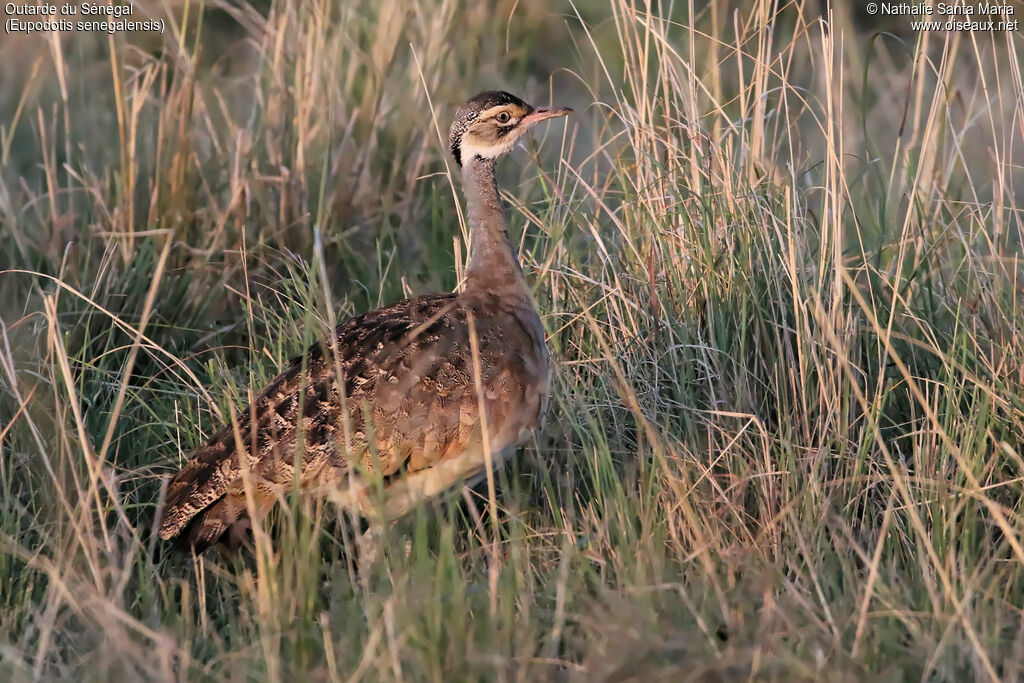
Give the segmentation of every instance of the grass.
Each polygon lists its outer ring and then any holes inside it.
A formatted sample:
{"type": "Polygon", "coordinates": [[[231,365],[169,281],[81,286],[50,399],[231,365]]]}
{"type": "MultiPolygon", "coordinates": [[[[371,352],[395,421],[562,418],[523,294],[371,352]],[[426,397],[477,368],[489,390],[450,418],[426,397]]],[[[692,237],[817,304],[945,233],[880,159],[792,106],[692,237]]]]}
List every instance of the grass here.
{"type": "Polygon", "coordinates": [[[278,2],[167,5],[165,35],[5,36],[0,99],[0,673],[6,680],[865,680],[1015,680],[1024,671],[1024,486],[1024,274],[1021,206],[1024,103],[1019,34],[913,33],[902,19],[875,26],[846,5],[821,15],[815,3],[661,3],[654,13],[624,0],[560,5],[528,0],[464,5],[446,0],[360,3],[278,2]],[[409,294],[453,289],[465,259],[466,234],[443,138],[453,107],[478,90],[498,87],[578,110],[565,126],[551,125],[500,167],[510,220],[558,362],[548,426],[498,476],[497,525],[492,527],[484,490],[457,492],[389,530],[382,559],[368,576],[352,574],[349,526],[330,505],[292,498],[240,558],[170,554],[152,530],[164,479],[234,408],[333,322],[409,294]]]}

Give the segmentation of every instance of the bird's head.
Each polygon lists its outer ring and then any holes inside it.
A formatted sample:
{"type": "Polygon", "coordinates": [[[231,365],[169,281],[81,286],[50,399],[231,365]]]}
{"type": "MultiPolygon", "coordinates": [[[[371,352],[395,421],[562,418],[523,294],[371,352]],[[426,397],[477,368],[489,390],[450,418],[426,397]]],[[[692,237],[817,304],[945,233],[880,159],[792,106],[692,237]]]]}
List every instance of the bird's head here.
{"type": "Polygon", "coordinates": [[[574,110],[566,107],[534,107],[515,96],[503,91],[487,91],[476,95],[458,109],[450,131],[450,149],[460,167],[463,162],[472,158],[494,159],[508,152],[519,138],[539,122],[547,119],[564,116],[574,110]]]}

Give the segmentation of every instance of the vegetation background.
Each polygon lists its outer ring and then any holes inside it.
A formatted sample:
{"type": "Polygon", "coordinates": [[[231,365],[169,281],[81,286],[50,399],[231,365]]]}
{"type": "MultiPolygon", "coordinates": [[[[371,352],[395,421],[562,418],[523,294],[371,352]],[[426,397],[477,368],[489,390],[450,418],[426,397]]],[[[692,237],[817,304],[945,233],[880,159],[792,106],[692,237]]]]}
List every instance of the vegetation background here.
{"type": "Polygon", "coordinates": [[[780,680],[1017,680],[1024,674],[1024,338],[1022,209],[1014,195],[1024,182],[1024,92],[1020,33],[912,32],[907,17],[869,17],[859,4],[598,0],[140,2],[133,18],[165,18],[165,34],[61,33],[0,37],[0,678],[7,680],[780,680]],[[500,167],[512,227],[559,365],[546,429],[500,475],[499,510],[490,510],[478,491],[458,493],[392,528],[373,571],[356,576],[348,559],[349,528],[330,507],[292,497],[240,558],[169,554],[152,529],[165,478],[257,386],[337,320],[410,294],[453,289],[466,255],[457,178],[443,140],[454,107],[479,90],[498,88],[578,112],[540,132],[500,167]]]}

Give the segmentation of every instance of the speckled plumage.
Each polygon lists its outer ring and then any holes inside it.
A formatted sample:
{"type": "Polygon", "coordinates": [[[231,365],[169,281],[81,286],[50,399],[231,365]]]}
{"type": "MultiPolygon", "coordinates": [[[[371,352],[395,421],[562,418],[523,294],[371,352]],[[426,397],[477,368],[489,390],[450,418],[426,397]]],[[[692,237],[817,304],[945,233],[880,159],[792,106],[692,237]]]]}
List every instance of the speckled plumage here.
{"type": "MultiPolygon", "coordinates": [[[[297,475],[301,486],[365,513],[369,501],[364,487],[377,476],[384,479],[385,491],[396,491],[390,511],[400,515],[416,502],[451,485],[481,474],[485,465],[482,424],[487,423],[487,446],[496,464],[542,423],[548,402],[550,366],[542,326],[504,230],[503,215],[494,182],[494,160],[480,157],[487,138],[478,136],[473,156],[462,160],[472,238],[470,266],[462,293],[419,296],[355,317],[337,327],[334,334],[291,363],[236,419],[216,432],[171,481],[158,534],[166,539],[182,534],[184,540],[198,550],[226,537],[233,542],[251,514],[245,492],[253,493],[252,507],[259,516],[292,490],[297,475]],[[471,323],[476,336],[476,359],[471,349],[471,323]],[[476,367],[483,396],[477,396],[476,367]]],[[[508,93],[482,93],[462,106],[452,126],[453,154],[459,158],[459,144],[467,130],[485,134],[500,127],[503,139],[510,135],[505,126],[485,121],[475,123],[475,116],[506,104],[521,123],[534,109],[508,93]]],[[[534,123],[527,123],[511,137],[513,141],[534,123]]],[[[495,157],[507,149],[507,138],[495,157]]],[[[565,114],[561,109],[542,118],[565,114]]]]}

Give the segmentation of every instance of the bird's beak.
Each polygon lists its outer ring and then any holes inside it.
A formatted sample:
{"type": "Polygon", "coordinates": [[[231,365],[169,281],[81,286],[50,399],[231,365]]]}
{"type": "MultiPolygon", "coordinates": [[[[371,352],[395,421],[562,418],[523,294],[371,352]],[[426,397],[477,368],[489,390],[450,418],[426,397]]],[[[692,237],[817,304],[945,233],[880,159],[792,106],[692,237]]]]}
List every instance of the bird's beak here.
{"type": "Polygon", "coordinates": [[[554,118],[566,116],[574,110],[567,107],[540,107],[535,109],[529,114],[522,119],[521,124],[527,127],[531,127],[544,120],[554,118]]]}

